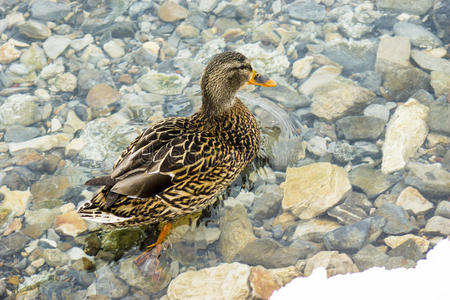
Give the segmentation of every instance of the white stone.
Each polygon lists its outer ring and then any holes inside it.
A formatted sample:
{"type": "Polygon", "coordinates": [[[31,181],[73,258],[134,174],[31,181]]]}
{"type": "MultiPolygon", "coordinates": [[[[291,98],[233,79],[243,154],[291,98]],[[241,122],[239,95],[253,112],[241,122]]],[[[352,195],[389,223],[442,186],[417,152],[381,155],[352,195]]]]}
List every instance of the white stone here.
{"type": "Polygon", "coordinates": [[[291,64],[289,62],[285,54],[276,50],[269,52],[264,49],[255,43],[256,44],[246,44],[237,48],[236,51],[237,51],[245,55],[251,62],[254,69],[258,72],[264,75],[268,75],[272,73],[280,73],[284,74],[291,64]]]}
{"type": "Polygon", "coordinates": [[[71,41],[69,37],[64,36],[54,35],[50,37],[43,43],[43,47],[45,52],[48,57],[52,59],[56,59],[59,55],[63,53],[64,51],[69,45],[71,41]]]}
{"type": "Polygon", "coordinates": [[[435,71],[431,72],[431,79],[430,83],[437,97],[446,95],[450,93],[450,73],[446,73],[438,71],[435,71]]]}
{"type": "Polygon", "coordinates": [[[61,127],[62,129],[62,125],[61,123],[57,118],[53,118],[51,121],[51,131],[54,132],[58,131],[61,127]]]}
{"type": "Polygon", "coordinates": [[[83,38],[79,39],[75,39],[71,41],[70,45],[75,51],[79,51],[83,49],[94,41],[94,40],[91,34],[86,34],[83,38]]]}
{"type": "Polygon", "coordinates": [[[79,138],[75,139],[74,139],[67,144],[65,148],[65,156],[68,157],[72,157],[76,155],[83,150],[83,149],[86,145],[86,143],[83,139],[79,138]]]}
{"type": "Polygon", "coordinates": [[[436,57],[430,54],[429,55],[426,51],[412,50],[411,55],[414,60],[420,66],[424,69],[430,70],[433,71],[438,71],[450,74],[450,61],[447,59],[436,57]]]}
{"type": "Polygon", "coordinates": [[[439,216],[435,216],[428,220],[424,230],[427,233],[431,233],[435,234],[437,233],[443,235],[450,235],[450,219],[439,216]]]}
{"type": "Polygon", "coordinates": [[[407,211],[412,211],[416,215],[423,215],[429,211],[433,208],[433,204],[421,195],[421,193],[416,189],[412,187],[406,187],[400,194],[396,201],[396,205],[403,207],[407,211]]]}
{"type": "Polygon", "coordinates": [[[160,48],[160,47],[159,43],[152,41],[148,41],[144,43],[143,42],[142,47],[156,56],[158,56],[160,48]]]}
{"type": "Polygon", "coordinates": [[[47,80],[56,76],[64,72],[64,66],[59,64],[58,64],[53,63],[48,65],[43,68],[40,74],[40,78],[46,80],[47,80]]]}
{"type": "Polygon", "coordinates": [[[104,44],[103,47],[104,51],[111,57],[113,58],[117,58],[121,57],[125,54],[124,45],[122,41],[117,39],[113,39],[104,44]]]}
{"type": "Polygon", "coordinates": [[[300,86],[299,91],[303,94],[308,96],[312,94],[316,88],[327,84],[334,81],[340,74],[343,68],[332,65],[325,65],[316,70],[310,77],[308,80],[307,80],[300,86]]]}
{"type": "Polygon", "coordinates": [[[357,266],[353,263],[351,259],[348,255],[343,253],[339,255],[338,251],[321,251],[312,257],[307,260],[304,271],[304,276],[308,276],[311,275],[312,271],[317,268],[322,267],[326,269],[328,277],[339,274],[342,274],[358,272],[357,266]]]}
{"type": "Polygon", "coordinates": [[[326,233],[335,229],[336,229],[342,226],[336,222],[331,220],[314,218],[310,220],[304,221],[300,221],[296,228],[296,229],[292,237],[292,239],[308,240],[313,241],[321,240],[326,233]]]}
{"type": "Polygon", "coordinates": [[[251,192],[245,191],[241,191],[235,198],[232,197],[228,197],[224,202],[224,206],[228,207],[232,207],[238,204],[240,204],[247,208],[251,207],[253,203],[255,198],[255,194],[251,192]]]}
{"type": "Polygon", "coordinates": [[[250,296],[250,291],[248,283],[248,278],[250,274],[250,267],[244,264],[236,263],[229,264],[225,263],[215,267],[207,268],[196,271],[189,271],[182,273],[172,280],[168,288],[167,293],[170,300],[204,299],[217,300],[221,299],[226,300],[237,300],[246,299],[250,296]]]}
{"type": "Polygon", "coordinates": [[[70,249],[65,253],[69,255],[70,260],[76,260],[80,259],[84,257],[88,257],[88,256],[81,248],[77,247],[74,247],[70,249]]]}
{"type": "Polygon", "coordinates": [[[39,88],[34,91],[34,95],[39,99],[37,100],[43,101],[47,101],[51,99],[49,94],[47,90],[45,89],[39,88]]]}
{"type": "Polygon", "coordinates": [[[62,74],[58,74],[55,79],[54,84],[56,88],[60,91],[67,92],[73,92],[77,86],[77,77],[71,73],[64,73],[62,74]]]}
{"type": "Polygon", "coordinates": [[[71,139],[72,135],[68,134],[60,133],[59,134],[49,135],[39,137],[23,142],[12,143],[8,143],[9,149],[11,153],[27,149],[32,149],[44,152],[54,148],[60,147],[64,147],[71,139]]]}
{"type": "Polygon", "coordinates": [[[218,2],[218,0],[200,0],[199,3],[199,10],[207,13],[212,11],[216,6],[218,2]]]}
{"type": "Polygon", "coordinates": [[[327,141],[325,138],[317,136],[313,136],[307,143],[307,150],[315,155],[320,157],[321,156],[325,155],[327,152],[327,141]]]}
{"type": "Polygon", "coordinates": [[[409,60],[411,47],[409,39],[405,37],[396,36],[394,37],[388,36],[384,36],[380,38],[380,42],[378,47],[375,67],[378,72],[385,70],[385,66],[395,65],[406,66],[410,66],[409,60]]]}
{"type": "Polygon", "coordinates": [[[71,110],[70,110],[67,115],[66,121],[64,125],[63,131],[66,133],[74,133],[79,130],[83,128],[84,128],[85,124],[85,122],[84,122],[78,118],[78,116],[71,110]]]}
{"type": "Polygon", "coordinates": [[[13,191],[9,190],[6,186],[0,186],[0,193],[2,193],[4,197],[3,201],[1,203],[1,207],[8,208],[12,211],[14,216],[19,216],[23,215],[28,205],[32,198],[32,195],[29,190],[23,191],[13,191]]]}
{"type": "Polygon", "coordinates": [[[9,96],[0,107],[0,125],[13,125],[19,124],[25,126],[27,126],[41,120],[41,116],[38,105],[36,103],[36,97],[26,94],[14,94],[9,96]]]}
{"type": "Polygon", "coordinates": [[[382,148],[383,152],[382,163],[381,169],[383,173],[390,173],[404,168],[409,159],[414,155],[417,150],[423,143],[428,133],[428,128],[426,122],[429,108],[421,104],[416,100],[411,98],[405,103],[399,105],[387,126],[384,143],[382,148]]]}
{"type": "Polygon", "coordinates": [[[307,78],[312,69],[312,63],[314,59],[312,56],[307,56],[294,62],[293,66],[292,67],[292,75],[298,79],[302,79],[307,78]]]}
{"type": "Polygon", "coordinates": [[[384,105],[378,104],[371,104],[365,108],[363,114],[366,116],[370,116],[379,118],[385,121],[386,122],[389,120],[390,112],[388,108],[384,105]]]}

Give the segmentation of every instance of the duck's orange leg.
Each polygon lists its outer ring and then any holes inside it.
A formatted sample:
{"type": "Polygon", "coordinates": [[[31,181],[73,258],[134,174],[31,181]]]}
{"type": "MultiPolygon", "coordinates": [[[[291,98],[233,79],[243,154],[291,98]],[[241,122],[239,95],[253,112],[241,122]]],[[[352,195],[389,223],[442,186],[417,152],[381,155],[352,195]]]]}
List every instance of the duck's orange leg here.
{"type": "Polygon", "coordinates": [[[162,243],[164,239],[167,235],[171,229],[172,225],[171,223],[166,223],[160,233],[158,237],[156,242],[148,246],[146,250],[138,257],[134,261],[138,266],[141,265],[152,256],[156,258],[158,257],[161,251],[161,247],[157,247],[155,253],[151,253],[152,251],[151,250],[162,243]]]}

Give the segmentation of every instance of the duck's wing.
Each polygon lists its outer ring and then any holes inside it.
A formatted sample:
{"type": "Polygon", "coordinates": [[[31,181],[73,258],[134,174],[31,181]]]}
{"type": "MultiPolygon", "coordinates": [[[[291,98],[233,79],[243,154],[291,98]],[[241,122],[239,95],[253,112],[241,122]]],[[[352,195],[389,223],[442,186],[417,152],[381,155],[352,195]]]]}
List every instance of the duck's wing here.
{"type": "Polygon", "coordinates": [[[207,173],[210,169],[223,165],[224,154],[228,151],[214,138],[203,133],[186,133],[172,139],[156,150],[153,144],[146,145],[123,159],[116,167],[110,176],[115,182],[109,191],[122,195],[139,198],[147,198],[153,196],[162,192],[173,185],[187,179],[191,176],[198,173],[207,173]]]}

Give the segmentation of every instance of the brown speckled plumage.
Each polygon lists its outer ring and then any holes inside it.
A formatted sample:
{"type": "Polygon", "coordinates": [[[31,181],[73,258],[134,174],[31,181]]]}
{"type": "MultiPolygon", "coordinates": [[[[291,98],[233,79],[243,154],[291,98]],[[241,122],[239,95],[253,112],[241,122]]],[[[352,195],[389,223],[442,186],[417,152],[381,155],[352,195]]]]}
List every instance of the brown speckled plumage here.
{"type": "Polygon", "coordinates": [[[232,183],[249,162],[253,160],[258,150],[260,137],[257,121],[245,105],[234,95],[252,76],[252,69],[247,59],[242,54],[234,52],[226,52],[213,57],[205,69],[201,84],[203,99],[203,104],[201,110],[190,117],[176,117],[168,118],[156,123],[146,130],[129,145],[115,164],[110,175],[90,180],[87,184],[103,186],[92,199],[81,206],[77,212],[84,218],[120,226],[133,226],[174,220],[178,217],[201,210],[211,203],[216,196],[232,183]]]}

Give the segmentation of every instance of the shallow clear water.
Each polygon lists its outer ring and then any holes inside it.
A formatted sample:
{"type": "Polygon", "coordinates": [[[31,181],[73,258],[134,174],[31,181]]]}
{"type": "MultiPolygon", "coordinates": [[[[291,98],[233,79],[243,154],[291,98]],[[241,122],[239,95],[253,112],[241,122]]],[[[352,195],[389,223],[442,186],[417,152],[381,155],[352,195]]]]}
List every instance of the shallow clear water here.
{"type": "MultiPolygon", "coordinates": [[[[309,260],[319,251],[336,250],[349,256],[348,268],[338,269],[337,273],[360,271],[375,262],[361,259],[368,244],[377,247],[382,265],[388,267],[412,266],[446,231],[449,188],[445,180],[449,170],[448,87],[450,69],[448,58],[448,29],[440,17],[448,11],[448,4],[433,7],[425,0],[407,6],[389,5],[389,1],[324,0],[320,1],[224,1],[182,0],[177,3],[166,1],[89,0],[85,1],[0,1],[0,299],[136,299],[184,299],[183,286],[173,280],[188,270],[200,270],[238,261],[245,275],[224,279],[210,274],[211,282],[203,278],[206,292],[209,286],[242,286],[243,293],[235,299],[266,299],[271,293],[259,291],[260,286],[280,287],[295,277],[307,274],[309,260]],[[189,116],[201,106],[199,81],[204,67],[212,55],[229,50],[239,51],[250,59],[254,69],[278,81],[277,88],[246,87],[237,94],[260,121],[262,139],[260,155],[208,210],[176,222],[158,260],[159,276],[144,276],[132,262],[155,239],[160,229],[157,224],[140,228],[116,229],[83,220],[75,212],[76,207],[94,195],[95,189],[84,185],[85,180],[107,174],[124,148],[152,122],[168,116],[189,116]],[[404,165],[382,173],[387,150],[382,149],[393,114],[412,97],[421,104],[409,104],[424,112],[404,117],[424,125],[415,129],[419,136],[423,126],[423,140],[412,143],[412,154],[405,159],[432,166],[429,174],[440,173],[429,183],[404,165]],[[286,181],[286,170],[319,162],[329,163],[333,169],[327,176],[331,178],[343,170],[346,183],[324,180],[310,185],[327,186],[336,184],[337,196],[330,190],[311,205],[318,210],[307,217],[289,199],[307,197],[280,184],[286,181]],[[413,254],[393,246],[384,238],[402,236],[409,232],[422,240],[410,247],[422,247],[413,254]],[[397,199],[411,185],[423,199],[419,208],[397,199]],[[327,234],[344,226],[352,226],[356,236],[327,234]],[[331,195],[337,200],[331,204],[316,204],[331,195]],[[438,216],[445,219],[440,227],[429,220],[438,216]]],[[[192,290],[195,300],[206,295],[195,294],[195,274],[185,280],[185,290],[192,290]]],[[[231,292],[225,288],[215,296],[231,299],[231,292]]],[[[320,189],[311,191],[312,197],[320,193],[320,189]]]]}

